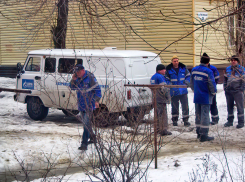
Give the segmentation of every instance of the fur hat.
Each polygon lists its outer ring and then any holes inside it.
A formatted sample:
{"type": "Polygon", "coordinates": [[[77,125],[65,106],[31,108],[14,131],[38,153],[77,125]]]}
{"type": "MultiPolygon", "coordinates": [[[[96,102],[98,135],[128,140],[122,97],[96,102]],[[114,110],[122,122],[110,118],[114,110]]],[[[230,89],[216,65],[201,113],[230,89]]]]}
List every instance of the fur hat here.
{"type": "Polygon", "coordinates": [[[179,60],[178,56],[176,55],[174,55],[171,60],[172,61],[174,59],[178,59],[179,60]]]}
{"type": "Polygon", "coordinates": [[[210,57],[205,53],[204,52],[201,58],[200,62],[206,64],[210,62],[210,57]]]}
{"type": "Polygon", "coordinates": [[[232,60],[236,60],[240,65],[240,61],[238,57],[239,56],[234,55],[229,59],[232,60]]]}
{"type": "Polygon", "coordinates": [[[166,69],[164,65],[162,64],[158,64],[156,68],[156,72],[160,70],[166,69]]]}

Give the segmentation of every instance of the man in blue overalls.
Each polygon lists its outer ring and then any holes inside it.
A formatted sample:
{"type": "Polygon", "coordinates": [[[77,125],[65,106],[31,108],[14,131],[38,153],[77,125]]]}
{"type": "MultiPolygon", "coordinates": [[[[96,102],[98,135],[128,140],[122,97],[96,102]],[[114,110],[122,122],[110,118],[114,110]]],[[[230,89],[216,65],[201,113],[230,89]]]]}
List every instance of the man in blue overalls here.
{"type": "MultiPolygon", "coordinates": [[[[187,88],[171,88],[170,90],[171,98],[172,116],[173,126],[177,126],[178,125],[179,111],[179,102],[181,103],[182,107],[182,116],[184,124],[184,126],[190,126],[190,123],[188,122],[189,116],[189,111],[188,98],[187,94],[188,94],[187,88]]],[[[167,83],[173,85],[185,85],[189,86],[190,80],[190,74],[188,70],[184,64],[179,62],[179,58],[177,56],[173,56],[171,61],[172,63],[167,66],[165,76],[167,80],[167,83]]]]}
{"type": "Polygon", "coordinates": [[[87,147],[89,143],[91,143],[95,142],[95,135],[92,129],[91,120],[92,120],[93,112],[94,109],[99,107],[99,101],[101,97],[101,90],[95,77],[93,74],[86,70],[84,68],[81,64],[77,64],[75,68],[75,72],[72,77],[70,84],[71,89],[76,90],[77,90],[77,95],[78,109],[80,113],[81,120],[84,125],[84,130],[82,138],[81,146],[77,149],[82,150],[87,150],[87,147]],[[90,138],[90,141],[87,140],[90,138]]]}
{"type": "Polygon", "coordinates": [[[192,69],[191,74],[190,81],[191,87],[194,93],[195,112],[196,118],[195,120],[196,124],[196,128],[197,138],[200,138],[201,143],[202,142],[214,140],[214,137],[212,137],[208,136],[210,121],[209,112],[210,114],[210,105],[212,104],[213,98],[217,91],[213,72],[208,67],[210,59],[206,53],[205,52],[201,58],[201,65],[197,66],[192,69]]]}

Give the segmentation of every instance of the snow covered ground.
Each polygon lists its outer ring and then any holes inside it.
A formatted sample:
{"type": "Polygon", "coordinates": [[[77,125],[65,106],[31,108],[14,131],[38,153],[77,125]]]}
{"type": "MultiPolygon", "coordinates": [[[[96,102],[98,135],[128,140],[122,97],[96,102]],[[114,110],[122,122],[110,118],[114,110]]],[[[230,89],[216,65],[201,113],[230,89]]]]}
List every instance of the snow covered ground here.
{"type": "MultiPolygon", "coordinates": [[[[224,128],[223,125],[226,121],[227,115],[225,98],[222,85],[218,85],[217,101],[220,119],[219,124],[214,126],[210,126],[210,135],[215,137],[215,141],[201,143],[197,140],[194,127],[195,123],[193,97],[193,92],[189,90],[190,123],[193,127],[185,128],[179,120],[179,127],[173,127],[171,123],[171,118],[170,105],[168,106],[169,124],[169,130],[174,134],[165,138],[165,140],[170,140],[175,139],[170,143],[162,148],[158,155],[158,169],[155,169],[154,161],[150,166],[148,173],[148,181],[198,181],[199,179],[203,181],[221,181],[221,177],[225,181],[245,181],[244,172],[244,151],[245,147],[244,138],[244,134],[245,128],[240,129],[236,129],[237,119],[235,113],[235,119],[234,126],[229,128],[224,128]]],[[[8,92],[0,92],[0,99],[0,181],[10,181],[15,179],[8,177],[10,171],[18,173],[21,169],[21,163],[30,169],[36,170],[42,167],[46,160],[55,161],[65,165],[71,160],[75,160],[80,153],[77,149],[80,143],[80,138],[83,131],[82,125],[73,117],[67,117],[59,110],[50,109],[48,117],[42,121],[34,121],[30,119],[27,113],[25,104],[14,102],[13,97],[14,93],[8,92]]],[[[88,176],[77,168],[65,175],[64,180],[69,181],[76,181],[89,180],[88,176]]],[[[15,79],[7,78],[0,78],[0,87],[9,88],[15,88],[15,79]]],[[[55,177],[49,178],[54,181],[61,177],[62,173],[56,172],[55,177]]],[[[93,147],[91,144],[87,152],[93,151],[93,147]]],[[[141,167],[144,168],[149,161],[145,161],[141,167]]],[[[145,118],[152,118],[153,112],[145,118]]],[[[40,181],[43,179],[36,179],[33,181],[40,181]]]]}

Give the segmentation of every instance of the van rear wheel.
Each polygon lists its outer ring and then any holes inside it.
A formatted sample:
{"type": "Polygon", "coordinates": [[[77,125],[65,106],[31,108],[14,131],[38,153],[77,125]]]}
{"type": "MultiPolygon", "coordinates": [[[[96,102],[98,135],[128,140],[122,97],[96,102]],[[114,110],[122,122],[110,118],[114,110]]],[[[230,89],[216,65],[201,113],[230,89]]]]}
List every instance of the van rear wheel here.
{"type": "Polygon", "coordinates": [[[30,97],[27,101],[27,109],[28,115],[29,115],[31,119],[36,120],[41,120],[45,119],[48,114],[49,108],[44,106],[41,100],[39,99],[41,98],[35,97],[30,97]]]}
{"type": "Polygon", "coordinates": [[[152,109],[151,106],[146,106],[148,107],[138,107],[129,109],[125,112],[123,114],[128,123],[141,123],[144,118],[145,114],[148,114],[151,109],[152,109]]]}
{"type": "Polygon", "coordinates": [[[104,106],[101,107],[96,109],[95,109],[93,114],[94,122],[95,126],[100,127],[105,127],[117,124],[118,122],[119,114],[117,113],[110,113],[106,107],[104,106]]]}

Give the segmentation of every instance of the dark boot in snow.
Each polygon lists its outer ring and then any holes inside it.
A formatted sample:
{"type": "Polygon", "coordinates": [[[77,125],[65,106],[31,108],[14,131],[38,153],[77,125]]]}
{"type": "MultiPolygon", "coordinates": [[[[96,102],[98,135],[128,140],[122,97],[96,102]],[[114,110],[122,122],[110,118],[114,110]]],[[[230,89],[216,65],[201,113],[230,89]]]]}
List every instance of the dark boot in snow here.
{"type": "Polygon", "coordinates": [[[205,135],[201,135],[200,138],[200,142],[210,141],[214,140],[214,137],[212,137],[205,135]]]}
{"type": "Polygon", "coordinates": [[[173,121],[173,126],[178,126],[178,125],[177,121],[173,121]]]}
{"type": "Polygon", "coordinates": [[[233,126],[233,122],[229,122],[229,121],[225,123],[224,126],[224,127],[228,127],[233,126]]]}
{"type": "Polygon", "coordinates": [[[77,149],[80,150],[87,150],[87,145],[83,144],[81,144],[81,146],[77,149]]]}
{"type": "Polygon", "coordinates": [[[218,121],[213,121],[209,124],[214,125],[218,124],[218,121]]]}
{"type": "Polygon", "coordinates": [[[239,124],[235,127],[238,129],[239,129],[244,127],[244,123],[237,123],[239,124]]]}
{"type": "Polygon", "coordinates": [[[201,138],[200,137],[200,134],[197,134],[197,139],[201,138]]]}
{"type": "Polygon", "coordinates": [[[168,135],[172,135],[172,133],[166,130],[164,130],[160,132],[160,135],[163,136],[168,135]]]}
{"type": "Polygon", "coordinates": [[[184,126],[189,127],[191,125],[188,121],[184,121],[184,126]]]}

